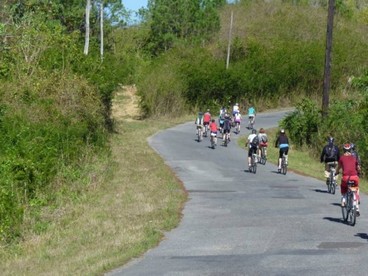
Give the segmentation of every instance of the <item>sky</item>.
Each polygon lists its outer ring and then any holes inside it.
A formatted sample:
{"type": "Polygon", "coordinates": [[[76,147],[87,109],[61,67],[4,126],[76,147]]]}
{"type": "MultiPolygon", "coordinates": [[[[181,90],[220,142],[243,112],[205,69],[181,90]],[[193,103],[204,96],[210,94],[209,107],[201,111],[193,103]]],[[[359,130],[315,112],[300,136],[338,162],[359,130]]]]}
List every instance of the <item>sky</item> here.
{"type": "Polygon", "coordinates": [[[126,9],[129,10],[137,11],[142,7],[146,7],[148,1],[146,0],[122,0],[122,2],[126,9]]]}

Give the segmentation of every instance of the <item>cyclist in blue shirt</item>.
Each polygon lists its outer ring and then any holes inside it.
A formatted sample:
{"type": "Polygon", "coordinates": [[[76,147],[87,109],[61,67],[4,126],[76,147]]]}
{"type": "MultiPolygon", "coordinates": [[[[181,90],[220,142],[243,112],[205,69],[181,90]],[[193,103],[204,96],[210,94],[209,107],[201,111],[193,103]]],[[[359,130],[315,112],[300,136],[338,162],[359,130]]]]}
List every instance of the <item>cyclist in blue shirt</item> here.
{"type": "Polygon", "coordinates": [[[251,105],[248,109],[248,117],[251,125],[253,125],[255,121],[256,112],[255,108],[251,105]]]}

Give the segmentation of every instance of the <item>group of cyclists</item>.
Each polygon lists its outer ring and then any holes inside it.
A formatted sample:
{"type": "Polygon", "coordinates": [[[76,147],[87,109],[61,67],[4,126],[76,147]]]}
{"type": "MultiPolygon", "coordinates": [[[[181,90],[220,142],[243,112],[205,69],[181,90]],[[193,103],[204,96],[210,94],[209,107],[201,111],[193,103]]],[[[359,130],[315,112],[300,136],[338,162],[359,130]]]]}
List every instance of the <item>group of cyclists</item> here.
{"type": "MultiPolygon", "coordinates": [[[[242,117],[238,102],[232,108],[232,112],[223,106],[219,111],[218,120],[217,122],[212,116],[209,109],[204,113],[200,111],[195,121],[196,127],[196,134],[200,137],[202,136],[206,137],[209,130],[212,144],[214,139],[217,146],[217,135],[219,131],[222,135],[223,143],[226,144],[231,141],[231,131],[232,127],[236,127],[236,133],[238,134],[240,131],[240,126],[242,121],[242,117]]],[[[256,112],[254,107],[250,106],[248,109],[248,117],[253,126],[255,120],[256,112]]],[[[200,141],[200,139],[197,140],[200,141]]]]}
{"type": "MultiPolygon", "coordinates": [[[[357,189],[357,216],[360,216],[359,203],[360,205],[359,190],[359,177],[361,168],[361,164],[359,156],[356,150],[355,144],[351,143],[347,143],[342,146],[343,152],[341,156],[339,148],[334,142],[334,137],[328,137],[327,144],[323,147],[319,162],[324,163],[324,172],[326,179],[330,177],[330,170],[333,166],[336,169],[335,178],[336,183],[341,170],[341,206],[346,205],[346,195],[348,191],[348,181],[354,181],[357,189]]],[[[199,112],[196,122],[197,130],[201,131],[208,126],[212,138],[216,139],[218,132],[222,133],[222,137],[223,141],[230,141],[231,127],[238,123],[240,125],[242,117],[238,103],[233,106],[231,114],[225,107],[221,107],[218,118],[218,123],[212,118],[209,110],[205,113],[199,112]]],[[[251,167],[251,158],[254,153],[257,157],[256,163],[260,161],[261,157],[262,147],[264,150],[264,154],[267,155],[268,139],[266,132],[262,127],[258,132],[253,126],[256,114],[254,106],[248,107],[249,128],[251,131],[246,141],[245,146],[248,150],[248,166],[251,167]]],[[[278,161],[278,172],[281,172],[282,159],[284,156],[286,165],[288,161],[289,141],[284,129],[281,129],[275,142],[275,147],[279,148],[278,161]]]]}
{"type": "Polygon", "coordinates": [[[336,167],[335,180],[337,183],[338,174],[342,173],[341,182],[341,206],[344,207],[346,203],[346,197],[348,190],[348,181],[353,181],[357,190],[357,205],[356,203],[357,212],[356,213],[358,217],[360,214],[359,206],[360,202],[359,193],[359,178],[361,167],[361,161],[358,154],[356,150],[355,144],[351,143],[345,143],[343,146],[343,153],[341,156],[339,148],[334,142],[334,138],[330,136],[327,140],[327,144],[323,147],[320,158],[320,162],[325,164],[325,177],[328,178],[330,173],[331,167],[336,167]]]}

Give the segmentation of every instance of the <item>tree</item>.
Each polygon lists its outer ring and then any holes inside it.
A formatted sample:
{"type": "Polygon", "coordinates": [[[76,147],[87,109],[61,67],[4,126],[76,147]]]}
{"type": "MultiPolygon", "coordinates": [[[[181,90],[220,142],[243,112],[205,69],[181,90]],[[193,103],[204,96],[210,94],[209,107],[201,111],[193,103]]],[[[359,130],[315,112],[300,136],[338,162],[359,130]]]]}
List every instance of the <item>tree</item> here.
{"type": "Polygon", "coordinates": [[[150,49],[153,54],[157,54],[162,51],[165,51],[171,48],[176,40],[180,39],[188,41],[199,39],[198,38],[206,40],[210,39],[213,33],[220,28],[219,16],[217,12],[218,8],[226,4],[226,0],[218,0],[214,1],[208,0],[189,0],[185,1],[177,0],[149,0],[147,14],[140,10],[140,14],[145,16],[145,19],[150,26],[150,32],[148,40],[148,44],[150,49]]]}
{"type": "Polygon", "coordinates": [[[85,39],[84,54],[87,55],[88,55],[89,47],[90,27],[90,19],[91,1],[89,0],[87,0],[86,5],[85,22],[85,39]]]}

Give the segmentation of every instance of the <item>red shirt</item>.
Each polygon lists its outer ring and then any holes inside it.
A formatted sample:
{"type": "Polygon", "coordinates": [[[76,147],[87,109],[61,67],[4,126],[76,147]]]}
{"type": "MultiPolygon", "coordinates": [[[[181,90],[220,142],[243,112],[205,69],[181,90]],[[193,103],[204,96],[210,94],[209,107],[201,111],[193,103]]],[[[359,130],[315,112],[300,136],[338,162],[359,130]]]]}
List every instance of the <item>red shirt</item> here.
{"type": "Polygon", "coordinates": [[[203,121],[207,123],[211,121],[211,114],[207,112],[204,114],[204,116],[203,121]]]}
{"type": "Polygon", "coordinates": [[[356,158],[354,156],[350,155],[342,155],[339,160],[339,164],[342,169],[343,173],[343,176],[354,176],[358,175],[357,168],[358,163],[356,158]]]}
{"type": "Polygon", "coordinates": [[[215,122],[211,122],[209,126],[211,132],[217,132],[218,128],[216,123],[215,122]]]}

